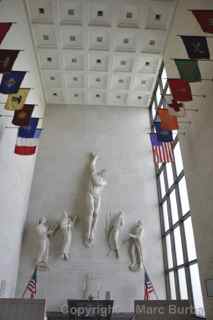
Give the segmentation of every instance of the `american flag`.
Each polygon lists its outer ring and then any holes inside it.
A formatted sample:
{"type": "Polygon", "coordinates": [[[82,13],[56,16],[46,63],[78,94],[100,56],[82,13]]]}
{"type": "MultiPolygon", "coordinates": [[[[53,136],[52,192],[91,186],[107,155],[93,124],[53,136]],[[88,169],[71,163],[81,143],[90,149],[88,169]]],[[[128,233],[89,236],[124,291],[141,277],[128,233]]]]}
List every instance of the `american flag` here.
{"type": "Polygon", "coordinates": [[[155,291],[152,283],[150,279],[146,270],[145,269],[144,282],[144,300],[149,300],[150,298],[151,293],[154,292],[155,294],[155,291]]]}
{"type": "Polygon", "coordinates": [[[23,294],[23,298],[28,291],[30,294],[30,298],[32,298],[32,299],[36,297],[37,289],[37,267],[36,267],[31,277],[31,278],[28,283],[23,294]]]}
{"type": "Polygon", "coordinates": [[[150,138],[152,146],[154,158],[155,163],[157,164],[162,162],[165,163],[170,162],[174,162],[173,143],[173,141],[169,142],[163,142],[158,139],[157,133],[150,133],[150,138]]]}

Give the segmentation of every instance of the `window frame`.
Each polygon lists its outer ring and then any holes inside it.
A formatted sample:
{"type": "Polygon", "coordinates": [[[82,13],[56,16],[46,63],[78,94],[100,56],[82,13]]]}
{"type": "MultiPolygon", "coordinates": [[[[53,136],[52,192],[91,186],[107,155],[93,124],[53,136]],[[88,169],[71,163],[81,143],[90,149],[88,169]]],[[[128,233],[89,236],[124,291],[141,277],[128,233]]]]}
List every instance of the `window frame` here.
{"type": "MultiPolygon", "coordinates": [[[[184,269],[185,273],[187,290],[188,299],[194,306],[193,290],[190,272],[190,266],[198,263],[197,257],[191,261],[189,258],[187,249],[186,236],[184,227],[184,223],[191,215],[191,209],[183,215],[180,195],[179,184],[182,178],[185,177],[184,168],[177,174],[176,165],[174,161],[171,164],[174,180],[173,182],[169,187],[167,173],[166,164],[157,165],[154,163],[157,186],[157,190],[159,206],[160,223],[163,255],[164,267],[165,281],[166,293],[167,299],[171,299],[171,290],[169,278],[169,273],[174,272],[176,299],[181,299],[181,295],[179,283],[180,282],[178,272],[180,269],[184,269]],[[180,231],[181,243],[183,255],[183,264],[177,264],[177,256],[175,247],[174,230],[179,227],[180,231]],[[178,221],[173,224],[172,217],[170,195],[173,191],[175,192],[177,205],[178,221]],[[166,240],[166,235],[170,235],[172,252],[173,267],[168,267],[168,262],[166,240]],[[169,224],[169,228],[165,231],[164,219],[163,204],[167,201],[167,211],[169,224]],[[165,193],[161,198],[161,190],[160,175],[164,177],[165,193]]],[[[153,122],[156,118],[156,111],[155,113],[155,117],[153,117],[153,105],[155,105],[156,109],[164,103],[163,96],[168,92],[168,81],[164,79],[164,88],[162,82],[162,74],[166,72],[163,63],[160,68],[154,91],[149,108],[151,131],[153,131],[153,122]],[[157,104],[156,93],[159,87],[161,91],[161,98],[158,105],[157,104]]],[[[178,132],[174,140],[174,148],[179,141],[178,132]]],[[[154,162],[154,156],[152,161],[154,162]]]]}

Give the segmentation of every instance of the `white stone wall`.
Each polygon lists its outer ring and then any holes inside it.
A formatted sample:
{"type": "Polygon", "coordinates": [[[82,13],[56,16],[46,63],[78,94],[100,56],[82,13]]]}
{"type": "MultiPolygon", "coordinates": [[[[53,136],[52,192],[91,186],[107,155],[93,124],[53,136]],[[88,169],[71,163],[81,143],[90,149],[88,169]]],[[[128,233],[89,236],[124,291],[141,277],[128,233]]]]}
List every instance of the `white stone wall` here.
{"type": "Polygon", "coordinates": [[[49,106],[48,108],[35,171],[27,221],[24,235],[17,291],[17,297],[21,294],[22,290],[32,271],[36,253],[35,236],[32,230],[33,224],[37,223],[39,218],[45,214],[53,224],[59,220],[64,209],[71,210],[72,214],[78,214],[82,217],[86,213],[84,203],[87,184],[87,173],[88,156],[91,151],[98,152],[100,156],[98,163],[98,168],[106,168],[108,185],[103,194],[103,200],[98,224],[96,240],[93,248],[87,249],[82,245],[82,238],[81,223],[78,223],[74,231],[71,258],[68,262],[62,261],[59,256],[60,252],[60,234],[56,235],[52,245],[52,251],[50,261],[50,271],[45,273],[39,272],[39,297],[47,297],[48,310],[58,310],[60,305],[64,303],[67,298],[82,298],[84,277],[89,272],[96,273],[101,286],[100,298],[105,298],[105,292],[110,290],[112,298],[116,300],[116,311],[128,311],[133,309],[133,299],[143,299],[144,283],[144,272],[133,273],[128,270],[129,259],[126,245],[121,246],[121,259],[117,261],[113,255],[107,256],[108,251],[105,241],[104,226],[107,213],[123,209],[126,213],[126,225],[121,238],[126,239],[128,229],[139,219],[143,220],[144,228],[144,261],[151,278],[160,298],[165,298],[158,206],[152,154],[148,136],[145,132],[149,126],[148,109],[124,109],[116,107],[49,106]]]}

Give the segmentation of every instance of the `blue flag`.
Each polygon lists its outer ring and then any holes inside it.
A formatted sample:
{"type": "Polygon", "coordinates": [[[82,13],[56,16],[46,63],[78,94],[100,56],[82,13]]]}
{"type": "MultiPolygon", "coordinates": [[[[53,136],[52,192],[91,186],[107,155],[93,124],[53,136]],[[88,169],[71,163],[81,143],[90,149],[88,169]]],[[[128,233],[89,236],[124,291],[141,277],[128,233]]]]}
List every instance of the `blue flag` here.
{"type": "Polygon", "coordinates": [[[3,75],[0,87],[0,93],[8,94],[12,94],[17,93],[23,80],[25,76],[26,72],[22,71],[11,71],[3,74],[3,75]]]}
{"type": "Polygon", "coordinates": [[[192,59],[210,59],[210,55],[207,41],[206,37],[200,36],[181,36],[182,39],[189,57],[192,59]]]}
{"type": "Polygon", "coordinates": [[[36,129],[38,124],[39,118],[31,118],[30,121],[29,125],[26,127],[20,127],[18,131],[18,137],[23,138],[34,138],[35,136],[36,129]]]}
{"type": "Polygon", "coordinates": [[[173,137],[172,132],[171,130],[161,129],[161,122],[157,120],[158,121],[154,121],[153,124],[156,130],[156,136],[158,140],[158,141],[163,142],[169,142],[173,141],[173,137]]]}

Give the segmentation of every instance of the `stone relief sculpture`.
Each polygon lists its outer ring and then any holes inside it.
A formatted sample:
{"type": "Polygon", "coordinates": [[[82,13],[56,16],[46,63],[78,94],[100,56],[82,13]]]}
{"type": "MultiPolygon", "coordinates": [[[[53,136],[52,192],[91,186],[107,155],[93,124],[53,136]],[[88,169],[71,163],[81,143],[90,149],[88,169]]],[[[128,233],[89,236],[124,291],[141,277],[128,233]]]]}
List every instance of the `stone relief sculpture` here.
{"type": "Polygon", "coordinates": [[[83,287],[83,298],[87,300],[93,300],[100,299],[100,296],[101,286],[98,280],[95,275],[96,274],[91,273],[87,273],[85,277],[83,287]]]}
{"type": "Polygon", "coordinates": [[[119,258],[120,239],[120,233],[121,229],[124,225],[124,212],[120,211],[113,217],[106,231],[107,240],[110,251],[109,252],[109,254],[112,250],[115,254],[116,258],[119,258]]]}
{"type": "Polygon", "coordinates": [[[62,251],[61,255],[62,259],[67,260],[69,259],[71,246],[72,240],[72,229],[76,220],[77,216],[73,217],[74,218],[70,217],[66,211],[64,211],[63,216],[60,222],[60,229],[63,235],[63,242],[62,251]]]}
{"type": "Polygon", "coordinates": [[[36,227],[36,231],[39,243],[39,250],[37,258],[37,262],[36,265],[42,270],[47,270],[48,268],[49,251],[50,245],[50,236],[54,234],[55,229],[56,228],[52,229],[48,226],[48,222],[46,218],[47,217],[42,217],[36,227]]]}
{"type": "Polygon", "coordinates": [[[91,156],[90,165],[90,175],[89,188],[87,194],[87,210],[88,210],[86,218],[86,231],[84,243],[86,247],[90,247],[93,241],[94,241],[96,225],[97,224],[97,220],[100,209],[101,203],[101,195],[104,188],[107,184],[107,183],[104,177],[106,170],[102,170],[98,172],[97,171],[96,167],[96,163],[98,159],[98,156],[92,153],[90,156],[91,156]]]}
{"type": "Polygon", "coordinates": [[[138,271],[143,268],[143,260],[142,247],[143,227],[142,222],[139,220],[133,228],[129,234],[129,240],[128,238],[129,244],[129,251],[131,263],[129,266],[129,269],[134,272],[138,271]]]}

